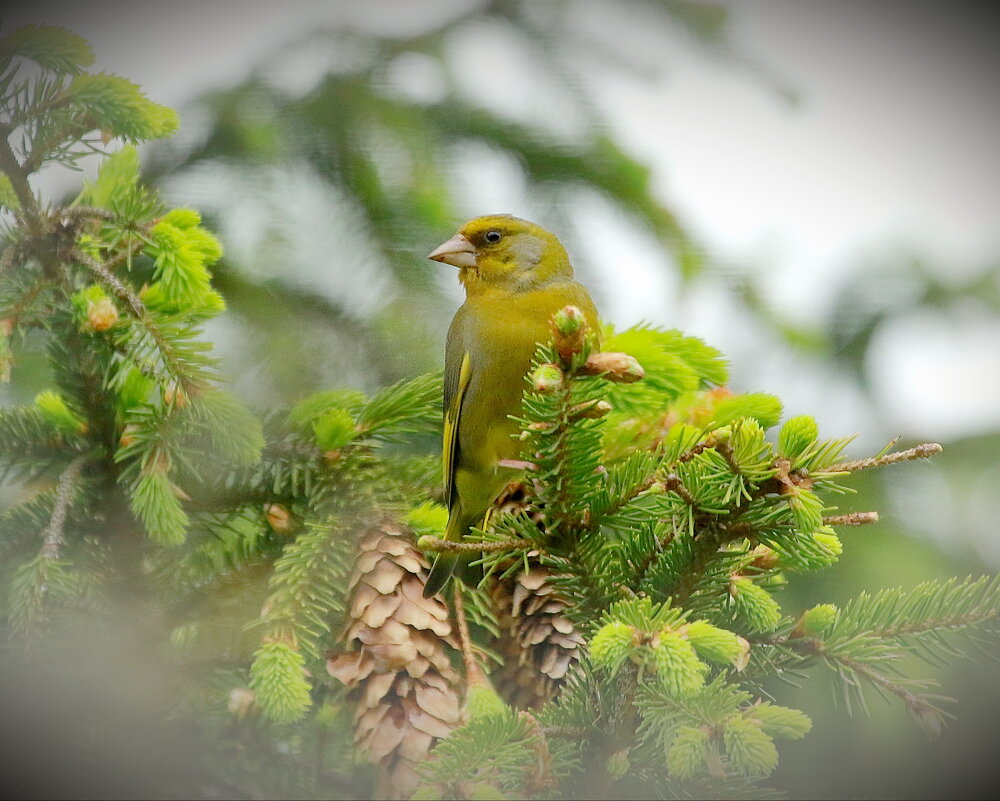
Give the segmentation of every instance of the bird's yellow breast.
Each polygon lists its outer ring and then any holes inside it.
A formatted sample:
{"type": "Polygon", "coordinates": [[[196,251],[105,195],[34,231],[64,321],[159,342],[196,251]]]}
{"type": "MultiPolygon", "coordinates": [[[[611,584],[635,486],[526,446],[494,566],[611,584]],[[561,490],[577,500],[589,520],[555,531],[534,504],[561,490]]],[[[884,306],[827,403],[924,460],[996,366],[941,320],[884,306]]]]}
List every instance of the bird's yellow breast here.
{"type": "Polygon", "coordinates": [[[519,429],[509,416],[520,414],[524,380],[538,345],[551,337],[549,321],[555,312],[567,305],[580,306],[594,331],[599,331],[595,307],[585,289],[573,280],[529,292],[513,294],[500,291],[485,291],[470,296],[457,315],[460,321],[462,348],[470,357],[471,375],[463,407],[477,410],[474,415],[462,414],[458,434],[464,468],[479,472],[494,472],[497,460],[517,457],[518,445],[512,436],[519,429]]]}

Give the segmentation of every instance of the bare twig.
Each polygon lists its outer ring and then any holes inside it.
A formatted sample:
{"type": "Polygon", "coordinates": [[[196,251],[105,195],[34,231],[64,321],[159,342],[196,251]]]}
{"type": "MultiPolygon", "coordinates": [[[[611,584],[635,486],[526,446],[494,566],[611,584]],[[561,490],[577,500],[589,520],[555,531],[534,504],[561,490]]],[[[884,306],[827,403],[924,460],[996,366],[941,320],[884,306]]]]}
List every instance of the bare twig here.
{"type": "Polygon", "coordinates": [[[666,491],[674,492],[691,507],[697,507],[697,502],[688,489],[684,485],[679,476],[675,473],[669,473],[664,479],[664,487],[666,491]]]}
{"type": "Polygon", "coordinates": [[[532,738],[531,747],[536,756],[536,763],[533,770],[526,780],[525,789],[527,797],[535,797],[542,791],[555,785],[557,781],[552,771],[552,757],[547,741],[545,730],[537,718],[529,710],[521,710],[518,717],[526,723],[532,738]]]}
{"type": "Polygon", "coordinates": [[[716,444],[715,449],[724,459],[733,475],[738,476],[743,474],[735,458],[735,453],[729,442],[724,441],[716,444]]]}
{"type": "Polygon", "coordinates": [[[878,457],[873,457],[841,463],[824,468],[816,473],[855,472],[885,466],[899,462],[927,458],[943,450],[941,445],[937,443],[926,443],[916,447],[878,457]]]}
{"type": "Polygon", "coordinates": [[[86,461],[87,457],[81,455],[72,461],[60,476],[57,484],[54,507],[50,521],[43,534],[43,542],[41,554],[44,558],[52,560],[59,558],[61,548],[65,541],[64,536],[64,528],[69,508],[81,470],[86,461]]]}
{"type": "Polygon", "coordinates": [[[432,536],[424,536],[419,539],[418,546],[421,550],[439,552],[451,551],[456,552],[480,552],[485,551],[489,552],[530,550],[538,546],[530,542],[512,539],[489,542],[477,541],[452,541],[432,536]]]}
{"type": "Polygon", "coordinates": [[[858,512],[826,517],[822,518],[823,525],[831,526],[859,526],[878,522],[879,518],[878,512],[874,511],[868,512],[858,512]]]}
{"type": "Polygon", "coordinates": [[[98,219],[106,221],[115,221],[116,215],[112,212],[102,208],[91,206],[71,206],[69,207],[61,208],[58,213],[60,217],[73,220],[94,219],[98,219]]]}
{"type": "Polygon", "coordinates": [[[460,581],[454,580],[454,605],[462,656],[467,678],[467,682],[471,685],[481,675],[473,652],[471,639],[464,607],[463,589],[460,581]]]}
{"type": "Polygon", "coordinates": [[[542,729],[543,735],[578,740],[586,740],[591,736],[591,732],[582,727],[562,726],[549,726],[542,729]]]}

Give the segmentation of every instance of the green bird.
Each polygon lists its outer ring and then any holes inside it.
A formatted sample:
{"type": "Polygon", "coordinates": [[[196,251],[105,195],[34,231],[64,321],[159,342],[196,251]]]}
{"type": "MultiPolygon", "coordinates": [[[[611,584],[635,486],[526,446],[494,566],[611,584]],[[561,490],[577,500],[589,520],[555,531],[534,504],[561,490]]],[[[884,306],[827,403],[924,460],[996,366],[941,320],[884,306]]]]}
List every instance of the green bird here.
{"type": "MultiPolygon", "coordinates": [[[[557,311],[568,305],[578,306],[595,336],[599,331],[597,311],[588,291],[576,279],[566,251],[555,235],[538,225],[510,215],[488,215],[468,221],[457,234],[432,251],[427,258],[457,267],[467,300],[457,311],[448,330],[445,358],[443,468],[446,501],[449,515],[445,539],[460,542],[474,525],[482,527],[491,506],[514,474],[512,470],[500,467],[499,461],[518,457],[517,426],[510,416],[520,414],[524,381],[537,346],[551,338],[550,320],[557,311]]],[[[442,590],[459,565],[465,583],[476,584],[483,572],[470,566],[472,555],[444,551],[437,556],[423,591],[426,598],[442,590]]]]}

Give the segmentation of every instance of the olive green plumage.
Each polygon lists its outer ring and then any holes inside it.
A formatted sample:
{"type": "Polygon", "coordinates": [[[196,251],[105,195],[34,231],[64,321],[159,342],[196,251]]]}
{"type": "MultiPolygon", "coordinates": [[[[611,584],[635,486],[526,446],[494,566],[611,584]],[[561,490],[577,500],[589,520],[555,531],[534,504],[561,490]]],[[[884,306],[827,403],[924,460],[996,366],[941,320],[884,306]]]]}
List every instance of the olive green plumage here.
{"type": "MultiPolygon", "coordinates": [[[[444,478],[449,517],[445,539],[459,542],[473,526],[481,526],[487,511],[514,473],[498,466],[498,461],[518,457],[517,426],[509,417],[520,413],[524,379],[538,344],[551,338],[549,323],[553,313],[570,304],[581,308],[593,332],[599,332],[596,308],[586,289],[576,281],[567,253],[555,235],[537,225],[511,215],[491,215],[470,220],[455,236],[433,251],[428,257],[460,268],[459,278],[466,291],[466,301],[455,314],[447,336],[444,387],[444,478]]],[[[424,590],[427,597],[441,590],[460,563],[467,566],[472,557],[446,552],[437,557],[424,590]]],[[[465,568],[461,576],[469,583],[482,572],[465,568]]]]}

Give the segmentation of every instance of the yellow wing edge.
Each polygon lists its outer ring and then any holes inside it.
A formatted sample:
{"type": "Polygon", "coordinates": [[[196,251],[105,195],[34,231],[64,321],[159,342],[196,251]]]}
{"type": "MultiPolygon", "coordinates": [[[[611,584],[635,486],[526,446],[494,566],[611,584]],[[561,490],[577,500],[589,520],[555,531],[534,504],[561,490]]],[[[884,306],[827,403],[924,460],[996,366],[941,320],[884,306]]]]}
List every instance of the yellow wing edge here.
{"type": "Polygon", "coordinates": [[[453,499],[455,468],[455,460],[458,442],[458,427],[462,403],[471,375],[471,360],[467,351],[463,356],[459,372],[458,385],[450,405],[445,414],[443,432],[443,482],[445,489],[445,498],[450,510],[453,503],[453,499]]]}

